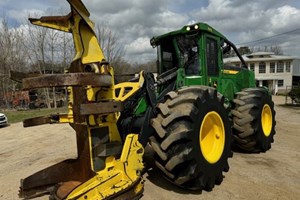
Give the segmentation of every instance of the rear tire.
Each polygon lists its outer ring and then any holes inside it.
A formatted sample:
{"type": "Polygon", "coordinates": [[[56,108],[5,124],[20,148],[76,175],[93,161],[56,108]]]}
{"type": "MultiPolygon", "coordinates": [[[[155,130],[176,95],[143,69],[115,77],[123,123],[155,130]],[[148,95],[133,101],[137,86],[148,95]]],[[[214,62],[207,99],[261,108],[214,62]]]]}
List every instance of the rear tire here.
{"type": "Polygon", "coordinates": [[[228,157],[232,155],[231,148],[232,139],[231,130],[228,113],[224,107],[224,97],[213,88],[202,86],[194,86],[180,89],[176,91],[169,92],[165,98],[165,102],[158,104],[158,114],[151,122],[156,132],[150,139],[150,143],[155,153],[154,159],[157,167],[164,173],[165,177],[173,183],[181,187],[194,190],[199,189],[212,190],[215,184],[220,184],[223,179],[222,171],[229,171],[228,161],[228,157]]]}
{"type": "Polygon", "coordinates": [[[247,152],[256,153],[260,152],[264,152],[270,149],[271,145],[274,141],[273,137],[275,134],[275,124],[276,126],[275,116],[274,103],[271,96],[266,89],[262,88],[249,88],[241,91],[236,94],[236,99],[234,100],[235,108],[232,112],[233,118],[233,131],[235,139],[235,145],[239,148],[247,152]]]}

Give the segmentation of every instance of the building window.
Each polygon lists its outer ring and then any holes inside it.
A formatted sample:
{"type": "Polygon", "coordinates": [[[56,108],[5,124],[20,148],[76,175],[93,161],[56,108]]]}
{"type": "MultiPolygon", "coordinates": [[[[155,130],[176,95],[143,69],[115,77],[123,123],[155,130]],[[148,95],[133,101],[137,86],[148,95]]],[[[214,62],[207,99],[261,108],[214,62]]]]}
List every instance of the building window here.
{"type": "Polygon", "coordinates": [[[283,87],[284,85],[284,80],[278,80],[278,87],[283,87]]]}
{"type": "Polygon", "coordinates": [[[277,73],[281,73],[284,72],[284,63],[281,61],[280,60],[277,64],[277,73]]]}
{"type": "Polygon", "coordinates": [[[287,61],[289,62],[286,62],[286,72],[290,72],[291,70],[291,62],[287,61]]]}
{"type": "Polygon", "coordinates": [[[270,73],[275,73],[275,63],[270,63],[270,73]]]}
{"type": "Polygon", "coordinates": [[[259,73],[266,73],[266,66],[265,62],[260,62],[259,65],[259,73]]]}
{"type": "Polygon", "coordinates": [[[255,67],[254,63],[250,63],[250,70],[255,71],[255,67]]]}

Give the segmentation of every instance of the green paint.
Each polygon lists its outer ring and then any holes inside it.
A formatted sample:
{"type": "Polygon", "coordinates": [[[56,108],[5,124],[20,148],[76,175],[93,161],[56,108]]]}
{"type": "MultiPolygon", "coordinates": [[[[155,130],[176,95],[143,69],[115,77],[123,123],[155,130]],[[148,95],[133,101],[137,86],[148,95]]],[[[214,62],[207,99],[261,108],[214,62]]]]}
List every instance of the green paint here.
{"type": "MultiPolygon", "coordinates": [[[[158,73],[161,74],[173,68],[177,68],[176,89],[186,86],[197,85],[205,85],[216,88],[220,93],[224,95],[228,103],[232,102],[236,92],[238,92],[245,88],[255,87],[255,79],[253,71],[243,68],[238,68],[233,66],[232,70],[224,70],[222,50],[221,46],[228,39],[216,30],[205,23],[196,23],[196,24],[185,26],[178,30],[174,31],[152,38],[150,42],[153,47],[157,47],[158,51],[158,73]]],[[[142,100],[136,110],[136,114],[141,114],[147,109],[146,101],[142,100]]],[[[158,94],[167,86],[162,86],[157,89],[158,94]]]]}

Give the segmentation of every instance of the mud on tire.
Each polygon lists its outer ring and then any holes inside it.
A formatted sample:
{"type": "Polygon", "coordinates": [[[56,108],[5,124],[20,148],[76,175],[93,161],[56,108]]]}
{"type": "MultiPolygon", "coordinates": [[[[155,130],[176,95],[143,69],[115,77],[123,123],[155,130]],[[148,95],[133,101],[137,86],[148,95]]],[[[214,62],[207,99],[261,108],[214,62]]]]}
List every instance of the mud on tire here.
{"type": "Polygon", "coordinates": [[[271,144],[274,140],[273,137],[275,134],[275,124],[276,126],[275,116],[274,103],[271,96],[266,89],[262,88],[248,88],[236,93],[236,98],[234,99],[235,107],[232,111],[233,121],[233,131],[235,139],[235,145],[241,149],[245,151],[253,153],[264,152],[271,148],[271,144]]]}
{"type": "MultiPolygon", "coordinates": [[[[230,123],[228,118],[228,114],[224,106],[224,97],[213,88],[202,86],[194,86],[192,87],[186,87],[178,90],[170,92],[166,95],[164,103],[158,104],[158,114],[151,122],[156,132],[150,139],[150,143],[155,153],[155,161],[156,165],[164,174],[166,178],[178,186],[188,189],[200,189],[211,190],[215,184],[220,184],[223,179],[222,171],[229,171],[228,158],[232,155],[231,148],[232,139],[230,123]],[[216,150],[211,147],[215,144],[203,146],[201,133],[203,125],[205,130],[223,130],[223,143],[221,143],[221,149],[217,150],[217,157],[210,157],[210,153],[216,150]],[[220,126],[216,127],[213,121],[208,120],[204,126],[202,122],[206,116],[218,119],[220,126]],[[213,158],[213,160],[207,159],[208,158],[213,158]]],[[[218,134],[212,131],[214,138],[218,134]]]]}

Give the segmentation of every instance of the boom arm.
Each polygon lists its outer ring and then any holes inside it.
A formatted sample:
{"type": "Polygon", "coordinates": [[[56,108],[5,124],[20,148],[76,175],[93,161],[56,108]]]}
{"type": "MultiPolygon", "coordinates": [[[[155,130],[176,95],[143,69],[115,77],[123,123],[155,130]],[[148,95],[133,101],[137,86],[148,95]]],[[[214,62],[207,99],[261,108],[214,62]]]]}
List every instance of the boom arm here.
{"type": "Polygon", "coordinates": [[[143,86],[144,80],[142,76],[137,83],[131,84],[114,85],[113,68],[106,62],[94,31],[94,24],[89,18],[89,12],[80,0],[67,0],[71,7],[71,12],[65,16],[58,16],[42,17],[38,19],[29,19],[32,24],[72,33],[76,54],[67,74],[61,74],[41,75],[34,77],[27,76],[22,80],[24,89],[28,90],[36,88],[66,86],[68,90],[68,114],[54,115],[29,119],[23,122],[24,127],[60,122],[65,123],[70,123],[76,134],[78,158],[66,160],[42,170],[26,178],[21,180],[20,197],[31,198],[49,193],[53,194],[55,199],[104,199],[116,197],[123,199],[132,199],[140,195],[143,190],[143,183],[141,175],[143,168],[142,156],[144,151],[143,147],[138,140],[138,134],[128,134],[123,141],[117,127],[117,123],[120,111],[124,109],[122,102],[134,94],[143,86]],[[116,89],[123,91],[116,97],[116,89]],[[124,92],[127,87],[132,88],[130,92],[124,92]]]}
{"type": "Polygon", "coordinates": [[[105,59],[101,48],[98,43],[97,38],[94,31],[94,24],[89,18],[90,14],[84,5],[80,0],[67,0],[71,6],[71,13],[65,16],[54,16],[42,17],[39,19],[29,18],[30,22],[35,25],[46,27],[66,32],[69,32],[73,34],[73,38],[76,52],[76,57],[75,55],[74,60],[81,59],[83,64],[90,63],[105,61],[105,59]]]}

